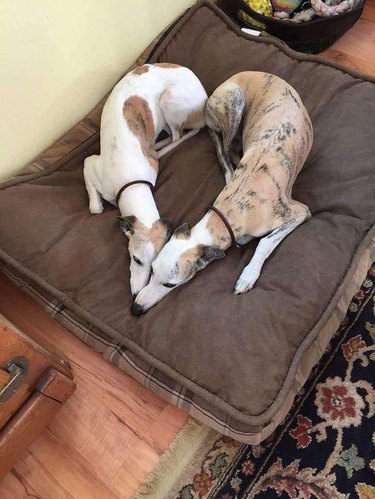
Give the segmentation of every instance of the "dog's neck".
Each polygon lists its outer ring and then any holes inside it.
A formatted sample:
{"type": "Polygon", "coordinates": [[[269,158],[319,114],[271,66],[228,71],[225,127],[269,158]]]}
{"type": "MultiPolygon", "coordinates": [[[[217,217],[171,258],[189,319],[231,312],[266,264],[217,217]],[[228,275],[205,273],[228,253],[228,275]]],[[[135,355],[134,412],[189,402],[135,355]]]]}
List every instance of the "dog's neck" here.
{"type": "Polygon", "coordinates": [[[160,218],[158,210],[156,206],[154,198],[149,186],[142,184],[137,184],[131,186],[124,191],[121,195],[118,205],[122,216],[135,215],[147,228],[151,227],[154,222],[160,218]]]}
{"type": "Polygon", "coordinates": [[[231,237],[225,225],[218,215],[214,212],[210,211],[202,218],[200,222],[193,227],[192,231],[192,235],[197,243],[210,246],[214,246],[224,250],[228,249],[232,243],[231,237]]]}

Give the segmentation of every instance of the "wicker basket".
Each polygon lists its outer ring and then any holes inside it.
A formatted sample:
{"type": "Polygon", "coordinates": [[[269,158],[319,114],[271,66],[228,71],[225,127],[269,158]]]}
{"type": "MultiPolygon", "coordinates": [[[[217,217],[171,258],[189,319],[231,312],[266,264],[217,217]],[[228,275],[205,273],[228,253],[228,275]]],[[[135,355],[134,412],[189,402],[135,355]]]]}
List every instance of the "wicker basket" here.
{"type": "Polygon", "coordinates": [[[365,0],[356,8],[351,11],[337,16],[320,18],[304,23],[294,24],[266,17],[256,12],[247,5],[244,0],[221,0],[220,4],[223,10],[234,20],[243,27],[254,28],[254,26],[246,22],[240,14],[241,11],[248,15],[257,21],[263,23],[265,31],[269,34],[282,40],[286,43],[293,49],[300,52],[309,53],[318,53],[328,48],[343,35],[346,31],[352,27],[362,14],[364,6],[365,0]]]}

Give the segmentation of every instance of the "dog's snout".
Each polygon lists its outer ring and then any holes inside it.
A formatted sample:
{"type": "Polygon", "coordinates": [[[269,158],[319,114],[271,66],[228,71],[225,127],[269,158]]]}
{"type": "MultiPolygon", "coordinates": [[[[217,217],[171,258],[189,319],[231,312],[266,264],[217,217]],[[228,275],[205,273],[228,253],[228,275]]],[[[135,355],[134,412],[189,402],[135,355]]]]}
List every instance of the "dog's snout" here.
{"type": "Polygon", "coordinates": [[[146,312],[145,311],[143,307],[135,302],[134,302],[131,307],[131,311],[133,315],[138,316],[139,316],[146,312]]]}

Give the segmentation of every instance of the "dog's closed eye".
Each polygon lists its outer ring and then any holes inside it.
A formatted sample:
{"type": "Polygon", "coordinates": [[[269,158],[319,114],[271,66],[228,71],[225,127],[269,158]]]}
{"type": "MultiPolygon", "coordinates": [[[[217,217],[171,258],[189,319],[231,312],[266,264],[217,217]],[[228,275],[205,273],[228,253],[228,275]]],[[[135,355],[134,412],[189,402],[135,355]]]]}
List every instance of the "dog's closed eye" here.
{"type": "Polygon", "coordinates": [[[134,262],[141,266],[143,266],[143,264],[141,260],[135,256],[133,256],[133,260],[136,261],[134,262]]]}
{"type": "Polygon", "coordinates": [[[163,286],[168,288],[172,288],[176,286],[178,284],[167,283],[163,283],[163,286]]]}

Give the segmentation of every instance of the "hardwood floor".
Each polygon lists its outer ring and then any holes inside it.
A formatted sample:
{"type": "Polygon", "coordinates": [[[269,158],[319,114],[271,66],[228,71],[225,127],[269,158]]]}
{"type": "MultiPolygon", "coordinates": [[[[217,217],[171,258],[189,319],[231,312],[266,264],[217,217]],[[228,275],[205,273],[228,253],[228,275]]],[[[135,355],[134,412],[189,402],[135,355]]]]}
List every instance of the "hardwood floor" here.
{"type": "Polygon", "coordinates": [[[356,70],[375,76],[375,0],[367,0],[363,15],[355,25],[329,49],[319,55],[325,58],[336,61],[356,70]]]}
{"type": "MultiPolygon", "coordinates": [[[[186,420],[186,414],[160,399],[99,356],[54,321],[37,305],[17,289],[4,277],[0,276],[0,311],[21,327],[28,327],[31,334],[40,341],[49,343],[63,352],[70,359],[78,388],[48,428],[21,459],[0,485],[0,499],[19,499],[29,497],[44,499],[63,499],[70,498],[85,499],[128,498],[143,480],[145,476],[157,463],[160,455],[165,449],[186,420]],[[43,323],[49,337],[34,326],[43,323]]],[[[337,61],[355,69],[375,76],[375,0],[368,0],[364,14],[357,24],[331,48],[321,54],[325,58],[337,61]]]]}
{"type": "Polygon", "coordinates": [[[45,499],[69,498],[86,499],[128,498],[157,463],[160,455],[168,446],[176,433],[185,423],[187,416],[184,412],[168,404],[101,357],[53,320],[42,308],[18,289],[6,278],[0,274],[0,312],[37,341],[49,348],[60,350],[69,358],[77,386],[76,391],[62,408],[48,428],[21,459],[0,485],[0,499],[22,499],[30,496],[45,499]]]}

